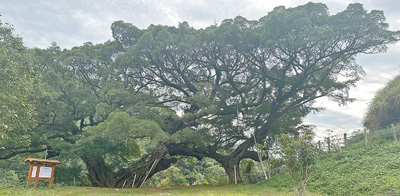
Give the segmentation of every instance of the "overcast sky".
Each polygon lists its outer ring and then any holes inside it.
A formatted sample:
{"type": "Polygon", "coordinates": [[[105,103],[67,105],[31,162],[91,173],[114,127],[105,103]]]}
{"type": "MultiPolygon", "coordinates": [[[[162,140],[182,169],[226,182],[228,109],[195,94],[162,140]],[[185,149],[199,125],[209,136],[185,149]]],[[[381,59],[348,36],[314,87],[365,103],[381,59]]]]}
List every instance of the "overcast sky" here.
{"type": "MultiPolygon", "coordinates": [[[[179,22],[186,21],[195,28],[204,28],[228,18],[233,18],[239,15],[249,19],[255,20],[264,16],[275,7],[281,5],[291,7],[306,4],[309,0],[34,0],[2,0],[0,6],[1,22],[13,24],[17,34],[22,37],[26,46],[30,47],[47,48],[51,42],[55,42],[62,48],[70,48],[74,46],[79,46],[86,42],[101,43],[112,39],[110,27],[113,21],[122,20],[143,29],[152,24],[172,25],[176,26],[179,22]]],[[[351,89],[350,95],[358,100],[344,107],[340,107],[335,103],[322,99],[318,101],[316,105],[326,107],[325,111],[308,116],[305,120],[306,123],[318,125],[318,138],[324,137],[327,129],[331,129],[336,133],[341,135],[345,132],[349,134],[354,131],[362,128],[362,118],[369,103],[377,92],[381,88],[400,71],[400,44],[390,46],[386,54],[360,55],[357,59],[358,64],[363,66],[367,74],[365,78],[357,83],[357,87],[351,89]]],[[[349,3],[354,2],[362,3],[367,10],[383,10],[391,30],[400,30],[400,15],[398,11],[400,4],[400,0],[321,0],[313,2],[321,2],[327,5],[331,14],[335,14],[345,9],[349,3]]]]}

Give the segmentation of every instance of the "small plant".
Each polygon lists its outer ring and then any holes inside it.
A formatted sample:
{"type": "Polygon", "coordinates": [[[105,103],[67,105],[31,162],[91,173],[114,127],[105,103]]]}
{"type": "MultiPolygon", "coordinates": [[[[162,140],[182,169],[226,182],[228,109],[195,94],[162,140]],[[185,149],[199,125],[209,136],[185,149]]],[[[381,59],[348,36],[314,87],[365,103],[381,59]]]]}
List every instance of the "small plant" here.
{"type": "Polygon", "coordinates": [[[299,196],[305,196],[307,183],[311,176],[315,172],[314,165],[318,152],[318,148],[312,140],[313,133],[309,130],[305,130],[304,132],[297,137],[291,136],[287,134],[282,134],[277,137],[279,148],[276,153],[280,155],[284,161],[291,175],[293,184],[299,196]]]}
{"type": "Polygon", "coordinates": [[[161,182],[157,185],[158,187],[171,186],[187,186],[189,185],[185,178],[182,174],[179,168],[175,167],[176,166],[172,166],[166,170],[166,178],[161,180],[161,182]]]}
{"type": "Polygon", "coordinates": [[[9,186],[16,186],[21,185],[20,175],[13,170],[0,169],[0,186],[6,187],[9,186]]]}

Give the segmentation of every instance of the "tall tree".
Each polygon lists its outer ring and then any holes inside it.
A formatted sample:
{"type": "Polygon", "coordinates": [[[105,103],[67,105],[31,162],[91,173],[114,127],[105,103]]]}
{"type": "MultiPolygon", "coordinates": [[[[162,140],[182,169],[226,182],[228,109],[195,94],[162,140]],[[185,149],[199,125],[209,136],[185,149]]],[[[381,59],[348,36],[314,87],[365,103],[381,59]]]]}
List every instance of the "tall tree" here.
{"type": "Polygon", "coordinates": [[[41,74],[41,79],[40,87],[35,98],[35,105],[37,109],[38,117],[37,126],[33,128],[30,132],[18,135],[14,135],[13,141],[7,141],[2,144],[4,148],[0,150],[0,159],[5,159],[21,153],[30,153],[48,151],[49,157],[59,154],[59,151],[54,149],[55,146],[49,145],[60,143],[66,141],[73,144],[74,140],[70,138],[79,133],[80,128],[76,126],[75,122],[80,119],[85,118],[82,113],[86,112],[88,109],[83,107],[85,102],[85,96],[78,96],[86,92],[83,87],[71,70],[66,67],[60,61],[60,57],[63,52],[54,42],[52,46],[45,50],[39,49],[34,49],[35,64],[34,68],[35,72],[41,74]]]}
{"type": "Polygon", "coordinates": [[[251,137],[246,136],[245,130],[253,131],[257,140],[261,140],[273,132],[282,132],[281,126],[291,119],[299,124],[298,118],[318,109],[312,106],[316,99],[327,96],[341,105],[352,100],[348,95],[348,91],[361,77],[364,73],[361,67],[354,62],[357,54],[371,54],[385,51],[387,44],[398,41],[399,32],[388,31],[382,11],[367,12],[360,4],[350,4],[347,9],[335,15],[329,15],[327,7],[323,4],[308,3],[294,8],[277,7],[266,16],[257,21],[250,21],[242,17],[237,17],[233,20],[224,20],[220,26],[215,25],[205,29],[195,30],[186,23],[181,23],[178,28],[152,25],[141,33],[133,33],[132,42],[126,53],[118,57],[114,65],[119,74],[127,77],[136,91],[148,92],[159,97],[159,101],[153,104],[156,106],[169,107],[182,114],[180,126],[175,127],[172,133],[190,127],[208,139],[203,142],[204,146],[200,146],[190,143],[174,143],[170,145],[169,153],[175,155],[188,155],[200,158],[205,156],[213,158],[221,163],[230,177],[230,181],[234,182],[235,170],[242,159],[248,157],[257,157],[255,152],[251,151],[254,141],[251,137]],[[236,129],[238,116],[241,116],[244,129],[236,129]],[[223,149],[229,142],[230,150],[223,149]]]}
{"type": "Polygon", "coordinates": [[[152,173],[147,173],[154,161],[166,168],[177,159],[170,159],[157,156],[165,151],[162,144],[166,140],[160,140],[159,145],[152,145],[148,142],[144,142],[148,147],[139,146],[137,140],[143,138],[152,138],[156,136],[152,132],[136,134],[141,130],[148,128],[155,123],[160,127],[161,132],[169,126],[173,126],[173,117],[167,109],[149,109],[145,104],[150,101],[154,102],[154,98],[143,93],[138,93],[134,91],[127,80],[121,79],[125,77],[115,72],[110,65],[113,61],[124,49],[113,42],[96,45],[87,42],[82,46],[63,51],[55,44],[45,50],[37,49],[38,63],[37,69],[43,73],[43,91],[39,97],[38,102],[40,121],[34,131],[37,137],[30,140],[38,142],[17,146],[13,151],[8,150],[9,155],[14,155],[22,151],[17,149],[30,149],[30,152],[34,152],[47,150],[49,157],[57,156],[61,159],[66,158],[68,162],[74,159],[82,159],[88,169],[88,176],[93,186],[121,187],[127,179],[131,184],[137,175],[135,187],[160,170],[153,170],[152,173]],[[130,122],[126,115],[149,123],[130,122]],[[124,112],[124,115],[115,115],[111,115],[112,112],[124,112]],[[99,151],[88,152],[88,150],[99,148],[99,151]],[[127,127],[118,128],[125,123],[127,127]],[[132,124],[139,124],[143,126],[136,126],[132,124]],[[141,149],[139,155],[137,149],[141,149]],[[115,159],[114,155],[120,159],[115,159]]]}
{"type": "Polygon", "coordinates": [[[366,12],[360,4],[350,4],[346,10],[335,15],[329,15],[326,5],[310,3],[295,8],[278,7],[260,20],[250,21],[242,17],[224,20],[221,24],[198,30],[191,27],[185,22],[176,27],[150,25],[147,29],[141,30],[129,24],[118,21],[112,25],[114,40],[98,45],[87,43],[82,46],[62,51],[55,44],[47,50],[35,50],[38,57],[36,69],[43,74],[43,87],[37,102],[40,119],[35,130],[37,134],[15,149],[0,150],[4,158],[23,152],[26,147],[30,150],[43,151],[47,149],[51,156],[59,155],[65,147],[58,146],[65,142],[75,147],[84,146],[99,146],[105,148],[101,152],[82,154],[81,158],[86,164],[93,186],[121,187],[125,182],[129,184],[135,181],[135,186],[139,186],[149,177],[176,162],[175,155],[191,156],[200,159],[208,156],[222,164],[231,182],[240,181],[239,164],[243,158],[259,159],[253,148],[255,142],[278,133],[291,131],[301,122],[301,118],[310,112],[319,110],[311,105],[320,97],[328,97],[342,104],[352,100],[348,96],[348,90],[364,73],[354,60],[357,54],[383,52],[387,44],[397,42],[400,33],[388,31],[382,11],[366,12]],[[144,120],[150,124],[157,123],[159,132],[169,136],[164,140],[158,140],[157,147],[147,149],[143,156],[135,156],[136,148],[131,148],[132,156],[117,145],[136,145],[138,141],[129,139],[121,143],[120,138],[128,133],[151,139],[151,135],[141,134],[133,122],[127,129],[119,127],[119,116],[127,121],[131,119],[144,120]],[[112,162],[110,153],[120,154],[118,161],[112,162]],[[116,143],[106,143],[105,138],[116,143]],[[112,130],[113,126],[120,128],[112,130]],[[248,133],[254,133],[254,138],[248,133]]]}
{"type": "Polygon", "coordinates": [[[36,121],[36,113],[34,105],[30,99],[34,93],[35,81],[37,81],[33,69],[33,58],[31,52],[23,45],[22,38],[15,35],[13,27],[8,24],[3,24],[0,20],[0,100],[0,140],[2,140],[13,131],[21,132],[28,130],[34,126],[36,121]]]}

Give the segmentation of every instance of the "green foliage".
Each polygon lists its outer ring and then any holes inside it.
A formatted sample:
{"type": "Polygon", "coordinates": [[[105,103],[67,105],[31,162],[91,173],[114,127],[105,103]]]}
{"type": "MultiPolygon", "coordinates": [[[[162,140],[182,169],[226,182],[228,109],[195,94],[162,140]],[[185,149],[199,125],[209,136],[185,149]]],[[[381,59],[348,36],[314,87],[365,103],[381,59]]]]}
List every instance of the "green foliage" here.
{"type": "Polygon", "coordinates": [[[399,179],[400,160],[398,154],[399,143],[388,142],[381,144],[356,146],[343,151],[323,156],[318,162],[315,175],[310,179],[310,190],[331,195],[396,195],[400,194],[399,179]]]}
{"type": "Polygon", "coordinates": [[[23,162],[24,158],[14,157],[7,160],[0,160],[0,186],[7,187],[20,187],[26,185],[26,179],[28,175],[29,168],[29,164],[23,162]]]}
{"type": "Polygon", "coordinates": [[[250,175],[251,177],[251,172],[255,166],[255,162],[253,160],[247,159],[245,159],[240,162],[240,167],[238,168],[242,169],[243,172],[240,172],[242,176],[247,175],[248,181],[249,182],[251,182],[250,175]]]}
{"type": "Polygon", "coordinates": [[[171,140],[175,143],[189,143],[195,147],[202,148],[200,147],[204,147],[204,141],[202,138],[203,136],[198,132],[194,130],[189,128],[185,128],[185,129],[178,131],[171,136],[171,140]]]}
{"type": "MultiPolygon", "coordinates": [[[[310,3],[293,8],[278,7],[260,20],[252,21],[242,17],[225,20],[219,25],[213,25],[205,29],[194,29],[184,22],[177,27],[157,25],[152,25],[143,30],[122,21],[114,22],[111,27],[114,40],[96,45],[89,43],[63,51],[55,43],[45,50],[37,49],[31,50],[35,58],[24,48],[20,39],[12,34],[13,29],[3,24],[0,29],[4,38],[0,44],[1,65],[0,76],[1,85],[0,94],[0,112],[0,134],[19,128],[26,131],[35,123],[33,118],[36,114],[28,96],[32,89],[34,76],[41,75],[40,88],[32,94],[37,108],[38,124],[30,133],[8,135],[11,139],[1,143],[0,157],[5,159],[25,152],[29,153],[46,152],[48,156],[66,160],[75,159],[82,155],[87,155],[87,163],[95,163],[93,168],[109,169],[114,172],[126,169],[138,160],[155,160],[141,155],[148,155],[157,148],[162,150],[157,158],[166,158],[170,155],[194,156],[200,159],[209,156],[222,164],[213,164],[192,170],[188,167],[180,170],[186,181],[217,183],[225,180],[224,167],[252,153],[253,139],[244,133],[251,129],[259,141],[269,136],[283,132],[293,133],[303,117],[312,111],[318,111],[313,105],[315,99],[326,96],[342,104],[352,100],[348,95],[348,89],[362,77],[363,71],[355,62],[355,55],[362,53],[376,53],[385,51],[386,45],[398,41],[399,32],[389,31],[382,12],[376,11],[367,12],[360,4],[350,4],[347,9],[335,15],[330,15],[325,4],[310,3]],[[192,171],[193,175],[186,175],[187,171],[192,171]],[[107,165],[102,167],[95,164],[107,165]]],[[[288,137],[282,143],[293,144],[281,149],[289,162],[289,168],[296,168],[306,174],[303,166],[314,162],[306,147],[288,137]],[[300,154],[301,160],[297,160],[289,153],[300,154]]],[[[63,168],[59,178],[69,182],[75,172],[82,167],[80,161],[70,160],[70,170],[63,168]]],[[[244,172],[252,173],[251,162],[246,162],[244,172]]],[[[164,177],[164,184],[169,184],[174,179],[164,177]]],[[[99,187],[110,183],[99,183],[99,187]]]]}
{"type": "MultiPolygon", "coordinates": [[[[69,157],[64,155],[60,155],[58,159],[63,163],[59,165],[57,165],[54,175],[54,183],[59,185],[74,186],[86,186],[90,185],[90,181],[87,178],[87,170],[86,166],[79,158],[75,157],[69,157]]],[[[72,151],[74,150],[70,150],[68,151],[72,151]]]]}
{"type": "Polygon", "coordinates": [[[177,163],[172,166],[175,167],[173,177],[171,175],[169,169],[158,173],[153,176],[146,184],[152,186],[177,186],[198,185],[206,185],[226,183],[227,181],[227,176],[224,169],[220,165],[219,163],[214,160],[207,158],[202,159],[200,161],[192,157],[181,157],[177,163]],[[179,182],[185,182],[185,185],[179,182]],[[173,181],[178,180],[180,181],[173,181]]]}
{"type": "MultiPolygon", "coordinates": [[[[361,132],[349,139],[349,149],[334,152],[320,156],[316,161],[315,166],[315,172],[311,177],[308,184],[308,190],[325,195],[398,195],[400,190],[399,183],[400,179],[399,175],[400,161],[398,150],[400,143],[391,141],[394,138],[387,139],[385,134],[392,134],[391,129],[378,130],[370,135],[368,147],[363,140],[364,135],[361,132]]],[[[266,181],[260,183],[268,187],[274,187],[281,191],[291,190],[291,178],[290,173],[287,168],[284,172],[277,175],[266,181]]]]}
{"type": "Polygon", "coordinates": [[[286,131],[294,132],[293,128],[301,122],[301,118],[313,111],[319,111],[312,105],[317,98],[328,97],[342,105],[353,100],[349,96],[349,90],[364,74],[362,69],[355,61],[356,54],[365,53],[377,53],[385,51],[387,44],[398,42],[399,32],[389,31],[382,12],[376,11],[367,12],[360,4],[350,4],[344,11],[334,15],[329,14],[327,6],[322,3],[309,3],[293,8],[278,7],[260,20],[253,21],[239,16],[233,19],[224,20],[221,24],[198,30],[192,28],[185,22],[176,27],[153,25],[142,31],[130,24],[119,21],[114,23],[113,30],[114,39],[126,49],[112,64],[114,70],[133,89],[143,93],[149,93],[159,98],[152,104],[183,113],[175,119],[181,124],[166,132],[184,137],[191,130],[201,135],[195,140],[176,140],[181,148],[189,148],[181,154],[199,157],[209,156],[228,166],[229,159],[219,158],[231,154],[232,159],[240,160],[243,154],[233,152],[249,149],[253,146],[252,138],[244,134],[245,130],[254,130],[257,140],[286,131]],[[243,126],[238,128],[239,115],[243,126]],[[198,148],[200,143],[206,148],[198,148]]]}
{"type": "Polygon", "coordinates": [[[204,174],[207,180],[208,184],[216,184],[223,183],[227,182],[227,177],[224,168],[217,164],[210,166],[205,169],[204,174]]]}
{"type": "Polygon", "coordinates": [[[165,172],[166,177],[163,179],[161,181],[157,186],[159,187],[162,186],[185,186],[189,185],[184,176],[180,173],[180,169],[174,166],[170,166],[165,172]]]}
{"type": "Polygon", "coordinates": [[[4,168],[0,169],[0,182],[1,186],[5,187],[20,186],[23,184],[24,184],[21,178],[20,179],[20,175],[13,170],[7,169],[2,169],[4,168]]]}
{"type": "Polygon", "coordinates": [[[262,164],[264,164],[264,168],[266,172],[266,174],[270,177],[276,173],[271,173],[271,169],[277,168],[278,167],[282,165],[283,164],[278,162],[279,160],[269,157],[269,159],[265,160],[261,163],[250,159],[243,159],[240,163],[240,167],[239,165],[240,170],[240,174],[244,183],[258,183],[266,179],[265,178],[265,177],[263,169],[261,165],[262,164]],[[268,163],[269,167],[266,167],[268,163]]]}
{"type": "Polygon", "coordinates": [[[400,76],[397,76],[386,84],[386,86],[378,91],[369,106],[366,114],[363,121],[364,122],[364,126],[368,128],[373,130],[378,128],[382,128],[388,126],[392,123],[397,123],[399,119],[400,113],[400,102],[398,98],[400,91],[400,76]]]}
{"type": "Polygon", "coordinates": [[[39,73],[34,73],[33,68],[33,57],[31,52],[23,46],[22,38],[15,36],[13,26],[0,22],[0,101],[0,141],[6,138],[8,133],[15,130],[21,132],[31,129],[36,124],[36,115],[35,106],[31,96],[35,94],[35,85],[36,87],[39,73]]]}
{"type": "Polygon", "coordinates": [[[288,169],[286,168],[280,173],[271,177],[270,179],[260,182],[258,185],[267,187],[275,189],[279,191],[294,191],[293,183],[292,178],[288,169]]]}
{"type": "Polygon", "coordinates": [[[310,130],[306,130],[297,138],[286,134],[282,134],[277,138],[277,142],[279,146],[279,150],[277,152],[281,157],[284,161],[289,171],[292,178],[293,184],[299,196],[305,196],[307,183],[311,176],[315,171],[315,167],[314,165],[318,155],[319,151],[316,145],[312,142],[313,134],[310,130]]]}
{"type": "Polygon", "coordinates": [[[169,137],[164,133],[156,122],[149,120],[143,120],[137,119],[124,112],[112,112],[104,122],[100,123],[97,126],[85,127],[83,137],[77,141],[76,148],[73,152],[78,152],[82,155],[87,155],[104,157],[114,165],[125,164],[129,161],[140,156],[140,147],[137,141],[143,138],[150,138],[155,142],[162,140],[166,140],[169,137]]]}
{"type": "Polygon", "coordinates": [[[122,45],[126,47],[132,45],[136,43],[137,41],[141,36],[143,32],[139,29],[131,24],[127,23],[125,23],[122,21],[115,21],[111,26],[113,37],[116,41],[117,41],[122,45]]]}

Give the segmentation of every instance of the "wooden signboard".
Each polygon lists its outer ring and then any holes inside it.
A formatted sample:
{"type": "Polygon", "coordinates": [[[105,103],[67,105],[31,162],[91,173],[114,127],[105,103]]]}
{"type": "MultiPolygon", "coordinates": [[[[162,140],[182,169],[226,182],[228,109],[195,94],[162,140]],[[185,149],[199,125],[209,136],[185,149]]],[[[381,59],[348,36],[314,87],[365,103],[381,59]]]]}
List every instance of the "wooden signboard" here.
{"type": "Polygon", "coordinates": [[[50,182],[50,186],[49,184],[50,189],[52,187],[54,171],[56,165],[62,163],[58,160],[44,159],[28,158],[24,161],[29,161],[30,163],[30,168],[27,180],[27,187],[31,186],[30,185],[30,181],[33,180],[35,181],[34,186],[35,189],[37,186],[37,182],[40,180],[49,180],[50,182]]]}

